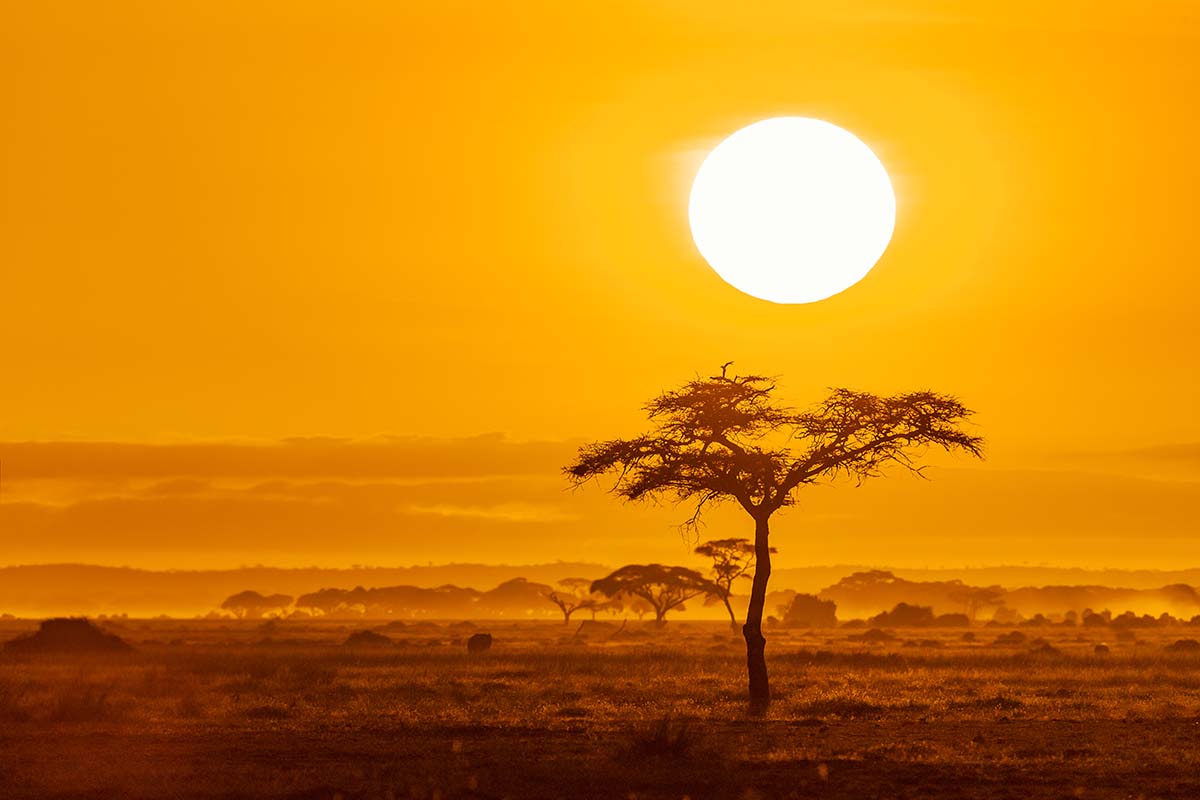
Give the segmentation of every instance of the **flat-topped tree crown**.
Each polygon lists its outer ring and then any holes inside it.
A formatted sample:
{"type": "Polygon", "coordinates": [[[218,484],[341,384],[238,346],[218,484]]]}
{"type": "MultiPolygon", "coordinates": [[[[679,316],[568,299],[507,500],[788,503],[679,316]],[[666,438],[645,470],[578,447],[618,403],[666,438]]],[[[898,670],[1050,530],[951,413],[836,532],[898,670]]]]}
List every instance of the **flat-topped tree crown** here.
{"type": "Polygon", "coordinates": [[[569,480],[578,485],[605,474],[616,475],[611,491],[629,501],[663,497],[694,504],[685,525],[696,526],[708,504],[735,500],[755,521],[753,584],[743,634],[746,638],[752,712],[765,712],[769,699],[761,621],[770,571],[769,519],[775,511],[793,504],[798,487],[847,477],[857,482],[882,475],[888,466],[898,466],[921,475],[920,459],[930,448],[982,457],[982,439],[961,429],[973,413],[954,397],[929,391],[883,396],[841,388],[832,389],[826,400],[800,412],[774,401],[775,381],[762,375],[729,376],[725,364],[720,375],[693,380],[650,401],[645,407],[652,429],[639,437],[598,442],[581,447],[577,460],[563,469],[569,480]]]}
{"type": "Polygon", "coordinates": [[[622,567],[605,577],[594,581],[591,586],[591,592],[614,598],[624,595],[638,597],[646,601],[654,609],[657,625],[665,624],[665,615],[675,608],[682,610],[686,601],[701,595],[718,596],[721,588],[694,570],[678,566],[666,566],[659,564],[633,564],[622,567]]]}
{"type": "Polygon", "coordinates": [[[775,381],[761,375],[727,376],[725,365],[720,376],[697,378],[650,401],[645,407],[653,429],[634,439],[601,441],[581,448],[578,459],[563,471],[576,485],[610,472],[617,476],[612,492],[630,501],[660,496],[697,503],[687,523],[695,525],[707,504],[733,499],[755,518],[792,504],[796,487],[844,476],[860,480],[879,475],[882,468],[893,463],[920,473],[914,459],[928,446],[980,455],[982,440],[958,428],[973,413],[952,397],[927,391],[885,397],[838,388],[811,410],[797,411],[774,402],[775,381]]]}

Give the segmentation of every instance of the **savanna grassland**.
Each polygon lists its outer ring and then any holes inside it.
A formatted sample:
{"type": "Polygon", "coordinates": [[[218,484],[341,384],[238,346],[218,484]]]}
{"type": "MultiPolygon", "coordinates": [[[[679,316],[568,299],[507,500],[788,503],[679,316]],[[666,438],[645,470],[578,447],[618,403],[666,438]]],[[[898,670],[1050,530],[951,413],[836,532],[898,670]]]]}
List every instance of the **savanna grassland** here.
{"type": "MultiPolygon", "coordinates": [[[[126,655],[0,655],[0,796],[7,798],[579,798],[1139,798],[1200,798],[1200,657],[1165,649],[1188,629],[1149,631],[1138,641],[1112,641],[1110,631],[1063,627],[1024,632],[1026,642],[994,643],[1010,630],[975,627],[968,642],[961,630],[894,631],[895,640],[853,641],[856,630],[769,633],[768,651],[776,700],[764,720],[746,717],[744,645],[723,623],[671,623],[665,631],[592,629],[548,623],[479,624],[496,637],[490,653],[469,655],[462,640],[475,629],[463,623],[375,626],[394,643],[350,648],[342,642],[363,624],[151,621],[109,626],[136,647],[126,655]]],[[[32,625],[6,623],[0,638],[11,638],[32,625]]]]}

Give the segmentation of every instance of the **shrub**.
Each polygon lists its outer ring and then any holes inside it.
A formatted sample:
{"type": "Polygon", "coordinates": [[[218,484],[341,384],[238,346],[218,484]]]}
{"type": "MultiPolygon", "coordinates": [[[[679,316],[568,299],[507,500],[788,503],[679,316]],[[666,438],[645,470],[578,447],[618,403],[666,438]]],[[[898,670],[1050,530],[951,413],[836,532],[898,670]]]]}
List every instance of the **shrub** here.
{"type": "Polygon", "coordinates": [[[878,627],[928,627],[934,625],[935,617],[932,607],[911,605],[907,603],[900,602],[890,611],[881,613],[869,619],[869,624],[878,627]]]}
{"type": "Polygon", "coordinates": [[[47,721],[72,723],[113,721],[125,717],[125,709],[112,702],[110,688],[93,685],[72,685],[65,686],[62,692],[52,698],[48,706],[46,716],[47,721]]]}
{"type": "Polygon", "coordinates": [[[344,642],[344,646],[350,648],[387,648],[393,646],[393,640],[387,636],[370,630],[359,630],[350,634],[344,642]]]}
{"type": "Polygon", "coordinates": [[[836,610],[836,603],[830,600],[823,600],[811,594],[797,594],[788,606],[782,618],[779,622],[780,626],[791,628],[825,628],[836,627],[837,623],[836,610]]]}
{"type": "Polygon", "coordinates": [[[635,730],[627,747],[621,755],[642,758],[685,759],[696,750],[697,738],[691,730],[687,720],[676,720],[668,716],[654,722],[647,727],[635,730]]]}
{"type": "Polygon", "coordinates": [[[27,692],[23,689],[19,689],[11,683],[0,683],[0,722],[18,723],[28,721],[31,717],[28,706],[27,692]]]}

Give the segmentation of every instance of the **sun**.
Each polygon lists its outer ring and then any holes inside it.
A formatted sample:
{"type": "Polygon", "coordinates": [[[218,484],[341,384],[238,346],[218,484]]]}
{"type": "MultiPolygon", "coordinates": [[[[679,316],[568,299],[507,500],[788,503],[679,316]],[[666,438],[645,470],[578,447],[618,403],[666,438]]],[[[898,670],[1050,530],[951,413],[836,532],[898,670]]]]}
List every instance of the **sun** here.
{"type": "Polygon", "coordinates": [[[705,158],[694,180],[689,201],[689,220],[693,238],[702,257],[727,283],[751,296],[781,304],[812,303],[838,294],[864,278],[888,247],[895,226],[896,200],[885,167],[865,143],[846,130],[823,120],[800,117],[777,117],[750,124],[727,137],[705,158]]]}

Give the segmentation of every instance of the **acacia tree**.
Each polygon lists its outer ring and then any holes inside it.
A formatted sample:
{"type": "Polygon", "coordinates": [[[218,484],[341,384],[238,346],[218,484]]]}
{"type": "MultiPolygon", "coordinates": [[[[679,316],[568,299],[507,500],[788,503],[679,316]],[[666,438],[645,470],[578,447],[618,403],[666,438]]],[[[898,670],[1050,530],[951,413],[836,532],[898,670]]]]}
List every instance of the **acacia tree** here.
{"type": "Polygon", "coordinates": [[[221,608],[232,612],[238,617],[244,619],[259,619],[268,614],[275,613],[279,614],[292,605],[293,599],[290,595],[276,594],[265,596],[256,591],[246,590],[233,595],[222,602],[221,608]]]}
{"type": "Polygon", "coordinates": [[[640,597],[622,594],[615,597],[610,600],[613,608],[622,611],[633,613],[639,621],[642,621],[646,614],[651,613],[654,609],[650,604],[640,597]]]}
{"type": "Polygon", "coordinates": [[[571,616],[577,611],[584,610],[595,610],[599,604],[596,599],[590,596],[589,589],[591,581],[585,578],[566,578],[558,581],[559,586],[564,587],[562,591],[556,590],[548,592],[545,597],[559,607],[564,617],[564,625],[569,624],[571,616]]]}
{"type": "Polygon", "coordinates": [[[950,598],[963,604],[965,612],[970,621],[974,621],[979,611],[986,607],[998,607],[1004,605],[1006,592],[1003,587],[996,585],[985,587],[964,586],[951,592],[950,598]]]}
{"type": "MultiPolygon", "coordinates": [[[[730,602],[734,583],[740,578],[749,578],[748,572],[754,566],[755,545],[746,538],[727,538],[707,541],[695,548],[695,553],[712,560],[713,564],[711,569],[712,581],[723,591],[715,598],[724,604],[730,618],[731,625],[736,631],[737,621],[730,602]]],[[[776,549],[772,546],[769,553],[777,553],[776,549]]]]}
{"type": "Polygon", "coordinates": [[[794,504],[798,488],[842,478],[860,482],[881,475],[888,466],[899,466],[920,475],[919,457],[930,447],[982,457],[982,439],[960,429],[972,412],[954,397],[928,391],[885,396],[839,388],[814,407],[800,412],[776,403],[774,380],[759,375],[727,376],[725,364],[719,376],[697,378],[650,401],[644,408],[653,426],[650,432],[634,438],[596,442],[582,447],[576,460],[563,471],[576,486],[608,473],[616,476],[611,491],[628,502],[663,497],[694,504],[684,526],[695,527],[710,504],[733,500],[754,520],[755,570],[743,634],[746,642],[751,714],[765,713],[770,699],[762,621],[770,570],[769,520],[776,511],[794,504]]]}
{"type": "Polygon", "coordinates": [[[614,598],[624,595],[640,598],[650,605],[655,615],[655,626],[665,625],[665,615],[672,609],[681,608],[687,600],[700,595],[715,595],[721,589],[696,571],[684,567],[651,564],[647,565],[627,565],[592,583],[591,592],[614,598]]]}

